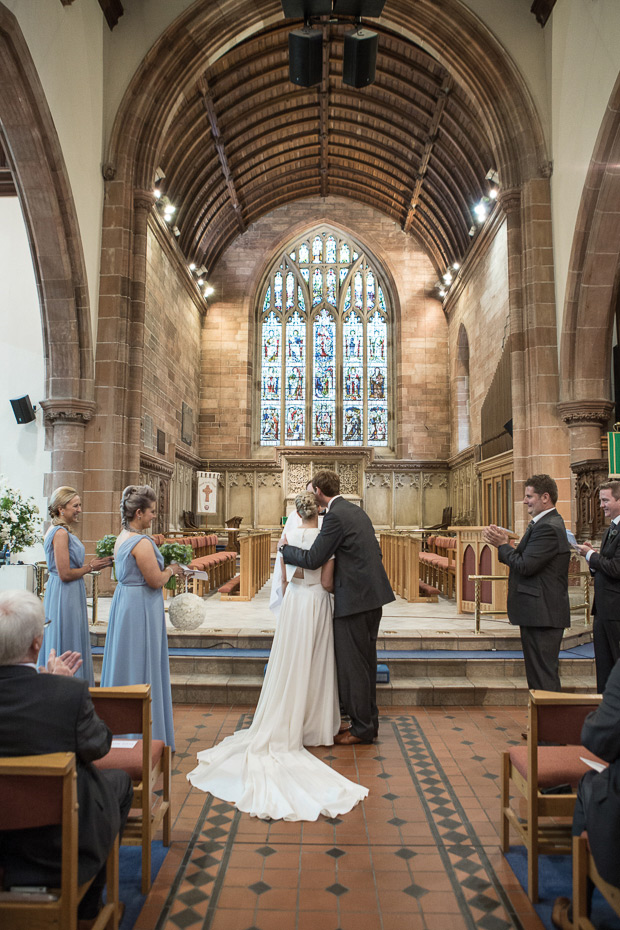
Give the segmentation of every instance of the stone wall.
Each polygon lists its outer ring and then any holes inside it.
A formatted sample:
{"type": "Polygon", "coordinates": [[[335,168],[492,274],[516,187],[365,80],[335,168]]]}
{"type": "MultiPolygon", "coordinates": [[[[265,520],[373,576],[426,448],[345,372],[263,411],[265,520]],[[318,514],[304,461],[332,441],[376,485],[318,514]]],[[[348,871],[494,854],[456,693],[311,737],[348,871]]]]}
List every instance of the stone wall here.
{"type": "Polygon", "coordinates": [[[469,379],[470,445],[475,446],[481,443],[481,410],[509,334],[509,321],[506,222],[502,221],[492,237],[487,238],[471,257],[464,276],[453,289],[447,306],[449,317],[449,364],[452,417],[450,427],[451,455],[459,454],[459,427],[457,411],[464,409],[456,394],[460,384],[459,373],[459,334],[463,325],[467,335],[469,350],[469,379]]]}
{"type": "Polygon", "coordinates": [[[255,370],[255,299],[260,282],[274,255],[294,236],[317,223],[329,223],[353,235],[373,253],[385,271],[393,297],[395,321],[393,329],[396,435],[395,448],[389,454],[404,459],[444,460],[449,452],[449,421],[447,327],[440,303],[431,294],[437,273],[415,239],[390,220],[364,204],[333,198],[305,200],[282,207],[253,225],[235,241],[214,269],[209,269],[209,280],[215,289],[202,337],[202,394],[200,418],[200,458],[210,462],[233,457],[273,459],[274,449],[254,446],[252,426],[257,413],[258,375],[255,370]]]}

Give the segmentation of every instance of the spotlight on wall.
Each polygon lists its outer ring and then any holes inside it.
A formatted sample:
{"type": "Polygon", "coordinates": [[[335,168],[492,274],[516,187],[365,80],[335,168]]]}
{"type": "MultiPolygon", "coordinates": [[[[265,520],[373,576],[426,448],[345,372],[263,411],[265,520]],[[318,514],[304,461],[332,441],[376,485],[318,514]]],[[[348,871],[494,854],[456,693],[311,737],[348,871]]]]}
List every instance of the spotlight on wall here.
{"type": "Polygon", "coordinates": [[[19,398],[9,400],[10,401],[17,424],[26,424],[36,420],[36,405],[34,408],[28,394],[19,398]]]}
{"type": "Polygon", "coordinates": [[[207,284],[204,290],[204,296],[208,298],[209,297],[213,294],[215,290],[213,286],[207,284]]]}

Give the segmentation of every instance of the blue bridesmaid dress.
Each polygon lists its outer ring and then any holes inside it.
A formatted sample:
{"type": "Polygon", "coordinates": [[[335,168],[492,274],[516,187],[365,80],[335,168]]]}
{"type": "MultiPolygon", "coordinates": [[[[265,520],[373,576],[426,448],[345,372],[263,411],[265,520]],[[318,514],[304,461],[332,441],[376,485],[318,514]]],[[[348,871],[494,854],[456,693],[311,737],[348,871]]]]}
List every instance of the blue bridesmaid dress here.
{"type": "Polygon", "coordinates": [[[91,686],[95,684],[90,640],[85,585],[83,577],[66,583],[59,578],[55,559],[53,541],[57,532],[67,533],[69,546],[70,568],[80,568],[84,565],[85,548],[81,541],[64,527],[56,526],[49,531],[44,540],[44,550],[49,573],[45,591],[44,604],[46,621],[51,621],[45,629],[43,641],[38,660],[40,665],[46,665],[50,650],[55,648],[57,656],[68,650],[79,652],[84,663],[74,676],[87,680],[91,686]]]}
{"type": "Polygon", "coordinates": [[[118,582],[111,606],[102,667],[101,687],[147,683],[151,685],[152,704],[153,738],[162,740],[175,749],[168,648],[162,589],[153,589],[146,582],[131,551],[145,537],[153,546],[160,569],[164,567],[163,557],[150,536],[129,536],[118,548],[115,558],[115,569],[118,582]]]}

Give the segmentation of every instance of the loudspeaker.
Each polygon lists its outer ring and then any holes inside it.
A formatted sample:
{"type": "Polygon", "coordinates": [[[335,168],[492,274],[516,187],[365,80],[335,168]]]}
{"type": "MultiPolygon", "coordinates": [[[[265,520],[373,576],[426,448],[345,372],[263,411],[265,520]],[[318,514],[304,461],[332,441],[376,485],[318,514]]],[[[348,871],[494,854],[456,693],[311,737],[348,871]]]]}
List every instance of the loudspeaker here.
{"type": "Polygon", "coordinates": [[[309,87],[321,82],[322,76],[322,32],[317,30],[303,29],[289,33],[289,77],[291,82],[304,87],[309,87]]]}
{"type": "Polygon", "coordinates": [[[333,14],[338,16],[370,17],[375,18],[381,16],[385,4],[385,0],[334,0],[333,14]]]}
{"type": "Polygon", "coordinates": [[[511,418],[510,420],[505,423],[503,427],[506,432],[512,437],[513,435],[513,419],[511,418]]]}
{"type": "Polygon", "coordinates": [[[34,421],[36,417],[34,408],[30,400],[29,394],[24,396],[10,401],[17,424],[25,424],[34,421]]]}
{"type": "Polygon", "coordinates": [[[358,88],[366,86],[374,82],[375,78],[378,43],[378,34],[365,29],[360,29],[351,33],[346,33],[344,37],[343,83],[358,88]]]}

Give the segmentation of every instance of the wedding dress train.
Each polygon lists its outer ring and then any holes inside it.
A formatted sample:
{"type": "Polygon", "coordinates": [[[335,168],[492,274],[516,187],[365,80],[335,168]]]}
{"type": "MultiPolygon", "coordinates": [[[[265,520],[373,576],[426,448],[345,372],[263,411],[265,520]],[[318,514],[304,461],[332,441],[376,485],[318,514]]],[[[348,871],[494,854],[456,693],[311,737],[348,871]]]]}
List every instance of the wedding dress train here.
{"type": "MultiPolygon", "coordinates": [[[[340,722],[333,643],[331,595],[320,585],[320,570],[305,571],[304,578],[291,578],[282,603],[265,678],[252,724],[248,729],[238,731],[213,748],[198,753],[198,766],[187,776],[192,785],[236,806],[240,810],[261,818],[315,821],[319,815],[334,816],[347,812],[369,793],[367,789],[349,780],[312,755],[303,745],[331,745],[340,722]]],[[[318,529],[300,528],[290,534],[290,543],[308,549],[318,534],[318,529]]]]}

